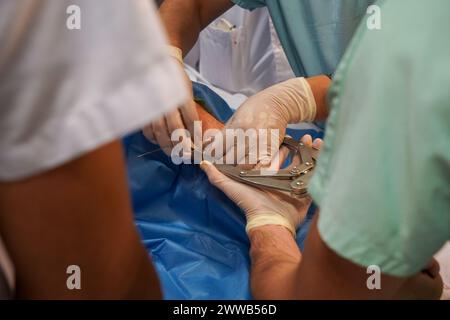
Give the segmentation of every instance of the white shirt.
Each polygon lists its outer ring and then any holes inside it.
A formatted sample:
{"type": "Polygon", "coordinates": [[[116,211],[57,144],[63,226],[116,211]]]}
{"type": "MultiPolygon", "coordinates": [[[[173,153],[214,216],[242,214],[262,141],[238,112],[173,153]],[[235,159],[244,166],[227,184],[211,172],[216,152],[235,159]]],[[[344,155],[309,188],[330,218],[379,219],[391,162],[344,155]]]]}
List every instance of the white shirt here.
{"type": "MultiPolygon", "coordinates": [[[[167,53],[165,37],[150,0],[2,0],[0,7],[0,181],[12,181],[29,177],[60,165],[143,126],[185,101],[188,96],[177,65],[167,53]],[[80,10],[79,20],[81,29],[68,29],[66,21],[73,16],[73,10],[68,15],[67,8],[75,4],[80,10]]],[[[3,271],[9,286],[14,289],[14,269],[0,238],[0,272],[3,271]]]]}
{"type": "Polygon", "coordinates": [[[7,0],[0,3],[0,181],[11,181],[25,178],[58,166],[141,127],[185,101],[187,93],[176,63],[167,54],[165,37],[156,15],[153,1],[145,0],[7,0]],[[75,16],[66,12],[69,5],[76,5],[80,10],[81,30],[67,28],[67,20],[75,16]]]}
{"type": "Polygon", "coordinates": [[[202,31],[198,43],[199,73],[213,85],[230,93],[238,93],[250,96],[272,85],[295,77],[274,28],[267,8],[260,8],[250,11],[235,6],[228,11],[202,31]]]}

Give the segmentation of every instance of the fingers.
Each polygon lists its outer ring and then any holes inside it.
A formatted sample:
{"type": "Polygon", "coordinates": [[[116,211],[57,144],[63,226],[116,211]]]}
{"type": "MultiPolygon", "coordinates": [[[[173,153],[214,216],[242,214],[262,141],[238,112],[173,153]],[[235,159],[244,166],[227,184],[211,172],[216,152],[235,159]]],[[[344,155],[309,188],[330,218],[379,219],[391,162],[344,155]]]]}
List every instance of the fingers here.
{"type": "Polygon", "coordinates": [[[153,130],[153,133],[157,143],[164,152],[168,155],[170,155],[173,146],[172,142],[170,138],[170,134],[167,126],[165,117],[163,117],[153,122],[152,126],[153,130]]]}
{"type": "MultiPolygon", "coordinates": [[[[187,128],[190,132],[192,138],[194,133],[194,121],[198,121],[199,119],[196,109],[196,105],[192,98],[177,110],[173,111],[167,115],[155,121],[150,125],[143,129],[143,133],[148,140],[154,144],[158,144],[165,153],[170,156],[173,148],[174,144],[171,140],[172,133],[177,129],[181,129],[183,130],[187,128]]],[[[192,92],[192,85],[190,79],[183,70],[187,91],[192,92]]],[[[183,142],[189,143],[188,136],[185,131],[178,134],[183,138],[183,142]]],[[[179,68],[183,69],[182,63],[179,68]]],[[[197,141],[201,141],[201,136],[197,141]]],[[[188,150],[185,147],[184,150],[188,150]]]]}
{"type": "Polygon", "coordinates": [[[273,163],[276,165],[278,164],[276,160],[274,163],[275,158],[279,155],[280,146],[284,139],[285,135],[285,131],[275,131],[275,133],[270,130],[267,137],[265,137],[265,141],[260,138],[258,143],[264,143],[264,145],[258,149],[259,153],[258,162],[257,166],[258,169],[271,168],[273,163]]]}
{"type": "MultiPolygon", "coordinates": [[[[194,137],[195,132],[194,127],[195,129],[194,122],[199,120],[199,116],[197,112],[196,105],[193,99],[192,92],[192,83],[188,75],[184,70],[184,66],[182,62],[179,65],[182,70],[183,76],[184,74],[184,79],[187,90],[190,94],[189,100],[179,107],[179,109],[166,116],[168,135],[169,139],[173,131],[177,129],[186,129],[190,132],[190,136],[193,141],[202,141],[201,137],[194,137]]],[[[184,139],[187,135],[181,133],[184,139]]],[[[162,138],[166,141],[165,137],[162,138]]]]}
{"type": "Polygon", "coordinates": [[[246,200],[256,197],[258,197],[259,191],[255,188],[247,185],[240,182],[237,182],[229,178],[220,172],[214,165],[207,161],[202,161],[200,164],[200,168],[204,171],[207,176],[210,183],[222,191],[229,199],[235,203],[242,209],[246,212],[248,211],[248,202],[246,205],[246,200]]]}
{"type": "Polygon", "coordinates": [[[175,110],[166,116],[166,121],[168,132],[170,133],[178,129],[184,130],[185,128],[179,110],[175,110]]]}
{"type": "Polygon", "coordinates": [[[276,167],[278,163],[277,159],[274,159],[278,156],[278,152],[274,152],[274,156],[272,158],[272,153],[268,151],[266,154],[260,155],[258,162],[255,167],[255,169],[268,169],[272,167],[274,163],[276,167]]]}
{"type": "Polygon", "coordinates": [[[142,131],[144,135],[151,143],[156,144],[158,144],[157,143],[153,130],[152,124],[150,124],[145,127],[144,128],[142,131]]]}
{"type": "Polygon", "coordinates": [[[302,137],[301,140],[306,146],[312,147],[318,150],[320,150],[323,144],[323,140],[319,138],[318,138],[313,141],[311,135],[306,135],[302,137]]]}
{"type": "Polygon", "coordinates": [[[427,274],[432,278],[436,278],[439,274],[440,270],[440,266],[438,262],[433,258],[428,265],[422,272],[427,274]]]}
{"type": "MultiPolygon", "coordinates": [[[[155,121],[143,129],[143,134],[151,143],[158,144],[165,153],[170,156],[174,144],[171,139],[172,133],[176,130],[180,130],[179,134],[182,138],[182,143],[188,143],[189,139],[188,135],[185,130],[185,126],[180,112],[179,110],[175,110],[165,116],[155,121]]],[[[188,150],[191,148],[187,147],[183,150],[188,150]]]]}
{"type": "Polygon", "coordinates": [[[232,180],[231,180],[219,171],[214,165],[207,161],[202,161],[200,164],[200,168],[204,171],[208,178],[211,184],[212,184],[227,194],[227,182],[232,182],[232,180]]]}
{"type": "Polygon", "coordinates": [[[253,150],[254,149],[250,149],[245,151],[245,155],[240,159],[238,159],[237,164],[238,164],[237,167],[242,170],[250,170],[254,168],[257,161],[257,151],[253,150]]]}
{"type": "MultiPolygon", "coordinates": [[[[218,131],[217,136],[212,137],[213,141],[208,146],[210,150],[214,150],[214,151],[212,155],[214,158],[215,162],[221,164],[223,163],[227,163],[227,159],[226,156],[227,154],[231,149],[235,147],[233,144],[229,142],[227,144],[227,140],[226,127],[219,132],[218,131]],[[217,137],[220,136],[221,138],[217,137]]],[[[233,161],[235,161],[234,157],[233,156],[233,161]]]]}
{"type": "Polygon", "coordinates": [[[191,134],[192,139],[195,141],[201,141],[201,137],[195,137],[194,123],[195,121],[199,121],[199,117],[196,108],[195,102],[192,100],[190,100],[179,109],[181,114],[182,119],[182,123],[184,123],[183,128],[187,128],[191,134]]]}
{"type": "Polygon", "coordinates": [[[313,146],[314,148],[319,150],[321,149],[323,144],[323,140],[321,139],[316,139],[315,141],[314,139],[313,146]]]}
{"type": "Polygon", "coordinates": [[[280,149],[275,156],[269,168],[269,170],[278,170],[281,168],[288,157],[290,153],[290,149],[284,146],[280,148],[280,149]]]}
{"type": "MultiPolygon", "coordinates": [[[[278,151],[274,153],[274,157],[271,159],[267,158],[260,159],[259,163],[253,169],[262,169],[277,170],[282,166],[289,155],[291,151],[287,148],[283,147],[278,151]],[[276,159],[281,156],[283,157],[280,159],[276,159]]],[[[317,139],[313,141],[311,135],[304,135],[301,140],[305,145],[310,147],[313,146],[319,149],[323,141],[321,139],[317,139]]],[[[296,153],[292,158],[291,162],[287,168],[295,167],[301,163],[300,158],[296,153]]]]}
{"type": "MultiPolygon", "coordinates": [[[[161,149],[166,155],[170,156],[173,145],[169,135],[169,132],[166,125],[166,121],[164,117],[159,119],[151,124],[147,125],[142,131],[143,134],[152,144],[159,145],[161,149]]],[[[183,136],[183,142],[187,140],[183,136]]],[[[184,150],[188,150],[186,147],[184,150]]]]}
{"type": "Polygon", "coordinates": [[[301,139],[302,142],[307,146],[311,147],[313,143],[312,136],[310,135],[304,135],[301,139]]]}
{"type": "Polygon", "coordinates": [[[182,127],[187,129],[190,133],[193,141],[201,141],[201,137],[195,137],[194,122],[199,121],[199,117],[194,100],[192,93],[193,92],[192,83],[189,77],[185,71],[182,62],[180,66],[184,75],[185,84],[187,89],[190,94],[190,98],[184,105],[180,106],[179,110],[183,124],[182,127]]]}
{"type": "Polygon", "coordinates": [[[190,136],[186,130],[182,120],[180,110],[175,110],[169,114],[166,118],[167,127],[172,146],[175,146],[180,141],[172,141],[172,135],[177,129],[177,137],[181,137],[181,142],[183,145],[183,149],[186,153],[187,150],[189,152],[185,154],[184,153],[183,158],[189,158],[190,156],[191,145],[190,136]]]}
{"type": "Polygon", "coordinates": [[[315,147],[313,148],[319,149],[322,147],[323,141],[322,139],[318,138],[313,141],[311,135],[306,135],[302,137],[301,140],[304,144],[310,147],[315,147]]]}
{"type": "Polygon", "coordinates": [[[412,294],[412,297],[406,297],[412,299],[419,299],[438,300],[442,296],[443,288],[443,284],[442,277],[437,273],[436,277],[432,277],[428,274],[421,272],[409,278],[405,285],[407,294],[412,294]]]}

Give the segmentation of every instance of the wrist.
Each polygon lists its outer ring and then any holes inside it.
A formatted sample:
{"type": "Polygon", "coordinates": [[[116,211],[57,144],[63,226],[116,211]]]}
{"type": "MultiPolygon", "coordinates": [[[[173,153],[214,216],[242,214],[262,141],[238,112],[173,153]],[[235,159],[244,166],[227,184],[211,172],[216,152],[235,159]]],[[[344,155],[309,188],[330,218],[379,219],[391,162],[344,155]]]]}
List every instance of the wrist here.
{"type": "Polygon", "coordinates": [[[251,245],[251,255],[253,263],[261,264],[267,262],[265,263],[275,260],[289,260],[295,262],[299,262],[301,256],[297,244],[290,231],[281,226],[275,225],[266,225],[251,230],[249,233],[249,237],[251,245]]]}
{"type": "Polygon", "coordinates": [[[182,49],[179,48],[175,46],[169,45],[168,44],[167,48],[169,55],[175,59],[182,64],[184,64],[183,59],[183,54],[182,49]]]}
{"type": "Polygon", "coordinates": [[[256,227],[250,230],[249,231],[248,233],[250,240],[254,239],[258,239],[258,237],[262,234],[270,234],[279,238],[289,240],[293,238],[293,236],[290,230],[282,226],[278,225],[263,225],[265,226],[256,227]]]}
{"type": "Polygon", "coordinates": [[[298,285],[296,282],[298,269],[301,262],[301,254],[297,244],[288,230],[283,227],[274,225],[266,225],[252,230],[249,235],[251,245],[250,249],[251,265],[251,286],[253,295],[257,299],[291,299],[295,296],[298,285]]]}
{"type": "Polygon", "coordinates": [[[298,78],[290,79],[279,85],[279,92],[278,94],[282,101],[281,105],[284,109],[287,116],[288,124],[294,124],[302,122],[311,122],[315,120],[316,116],[317,108],[314,93],[309,83],[305,78],[300,77],[298,78]]]}
{"type": "Polygon", "coordinates": [[[250,218],[248,218],[247,223],[246,230],[249,235],[254,230],[260,229],[260,228],[269,226],[273,228],[268,230],[276,230],[281,229],[289,233],[291,237],[296,238],[296,228],[288,219],[281,215],[272,213],[268,213],[266,214],[259,214],[250,218]]]}
{"type": "Polygon", "coordinates": [[[313,94],[316,105],[316,117],[315,115],[316,120],[325,120],[328,115],[328,103],[327,98],[328,92],[332,82],[332,80],[327,76],[321,75],[323,76],[317,76],[306,79],[310,87],[313,94]]]}

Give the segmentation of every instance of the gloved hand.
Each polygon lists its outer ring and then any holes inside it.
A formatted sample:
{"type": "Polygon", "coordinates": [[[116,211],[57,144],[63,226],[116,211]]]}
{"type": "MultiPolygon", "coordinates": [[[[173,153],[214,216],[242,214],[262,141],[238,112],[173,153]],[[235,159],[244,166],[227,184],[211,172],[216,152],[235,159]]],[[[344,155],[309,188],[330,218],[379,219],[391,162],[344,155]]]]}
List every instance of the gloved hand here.
{"type": "MultiPolygon", "coordinates": [[[[268,88],[251,97],[241,106],[227,123],[222,133],[223,139],[218,139],[211,144],[211,149],[216,150],[224,149],[223,156],[233,148],[236,148],[235,142],[227,144],[225,138],[227,129],[243,129],[244,131],[250,129],[279,129],[278,139],[275,139],[277,143],[272,144],[268,136],[265,150],[257,150],[260,152],[256,156],[258,162],[264,166],[268,165],[273,156],[277,153],[285,135],[287,125],[292,123],[307,122],[311,122],[315,119],[316,113],[316,104],[312,90],[305,78],[294,78],[268,88]]],[[[256,152],[256,147],[251,151],[248,146],[245,153],[256,152]]],[[[235,163],[239,163],[243,159],[235,159],[235,163]]],[[[258,136],[259,141],[265,138],[258,136]]],[[[222,159],[215,159],[218,161],[224,160],[222,159]]]]}
{"type": "MultiPolygon", "coordinates": [[[[310,197],[297,199],[277,191],[270,191],[249,186],[235,181],[222,174],[215,166],[208,162],[204,161],[200,165],[202,169],[207,175],[210,182],[222,191],[245,212],[247,220],[247,225],[246,229],[247,233],[256,228],[268,225],[278,225],[283,226],[289,230],[295,238],[297,228],[305,218],[311,203],[310,197]]],[[[272,162],[271,169],[278,169],[285,159],[289,152],[288,148],[282,147],[279,151],[279,160],[276,164],[272,162]]],[[[312,145],[318,149],[322,146],[322,139],[316,139],[313,144],[311,136],[307,135],[301,139],[308,146],[312,145]]],[[[296,166],[295,158],[290,166],[296,166]]]]}
{"type": "MultiPolygon", "coordinates": [[[[171,46],[168,47],[170,55],[177,60],[184,76],[186,85],[191,96],[188,102],[181,106],[176,110],[171,112],[150,124],[143,129],[144,136],[151,142],[155,144],[158,144],[165,153],[170,156],[174,144],[171,140],[171,135],[174,130],[179,129],[187,129],[190,133],[191,140],[194,141],[194,121],[198,121],[199,117],[197,112],[196,107],[192,93],[192,84],[184,69],[182,54],[181,49],[171,46]]],[[[183,131],[180,131],[183,141],[189,141],[187,136],[183,134],[183,131]]],[[[195,141],[202,141],[198,139],[195,141]]]]}

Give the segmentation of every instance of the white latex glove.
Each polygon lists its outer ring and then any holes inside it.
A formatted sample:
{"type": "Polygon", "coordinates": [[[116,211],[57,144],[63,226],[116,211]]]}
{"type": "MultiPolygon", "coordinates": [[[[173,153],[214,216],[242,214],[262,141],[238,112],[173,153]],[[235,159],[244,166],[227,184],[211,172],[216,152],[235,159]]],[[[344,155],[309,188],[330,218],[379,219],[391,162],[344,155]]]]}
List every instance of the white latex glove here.
{"type": "MultiPolygon", "coordinates": [[[[181,49],[171,46],[168,47],[170,55],[177,60],[184,76],[186,85],[191,96],[189,100],[184,105],[155,121],[143,129],[144,136],[151,142],[155,144],[158,144],[165,153],[170,156],[174,144],[171,140],[171,135],[174,130],[179,129],[187,129],[190,133],[191,140],[194,140],[194,121],[198,121],[199,117],[197,112],[196,107],[192,93],[192,82],[184,71],[184,67],[181,49]]],[[[180,131],[183,139],[182,141],[188,141],[187,136],[183,134],[183,131],[180,131]]]]}
{"type": "MultiPolygon", "coordinates": [[[[266,143],[267,146],[266,151],[259,152],[256,156],[257,160],[260,165],[267,166],[274,155],[278,152],[280,145],[284,138],[286,130],[288,124],[303,122],[310,122],[314,121],[316,114],[316,104],[312,90],[305,78],[294,78],[268,88],[251,97],[241,106],[227,123],[222,132],[222,136],[226,137],[225,130],[230,129],[241,129],[245,130],[252,129],[279,129],[279,135],[274,144],[270,143],[270,137],[266,143]]],[[[236,148],[235,142],[229,143],[227,147],[225,139],[218,139],[212,143],[211,148],[215,150],[223,147],[224,152],[223,156],[233,148],[236,148]]],[[[245,154],[247,158],[249,152],[257,152],[257,147],[250,146],[251,151],[249,151],[248,145],[245,154]]],[[[240,163],[244,160],[235,158],[235,163],[240,163]]],[[[219,155],[216,160],[222,160],[219,155]]],[[[258,141],[264,138],[259,136],[258,141]]]]}
{"type": "MultiPolygon", "coordinates": [[[[207,175],[210,182],[222,191],[245,212],[247,220],[247,225],[246,229],[247,233],[256,228],[267,225],[278,225],[286,227],[292,234],[295,238],[297,227],[303,222],[311,203],[310,197],[297,199],[277,191],[270,191],[249,186],[231,179],[221,173],[215,166],[208,162],[204,161],[200,165],[202,169],[207,175]]],[[[313,144],[311,136],[307,135],[301,139],[306,145],[313,146],[318,149],[321,147],[322,139],[316,139],[313,144]]],[[[283,147],[279,152],[280,156],[277,164],[272,163],[272,168],[279,168],[288,154],[288,150],[283,147]]],[[[297,165],[293,161],[292,166],[297,165]]]]}

